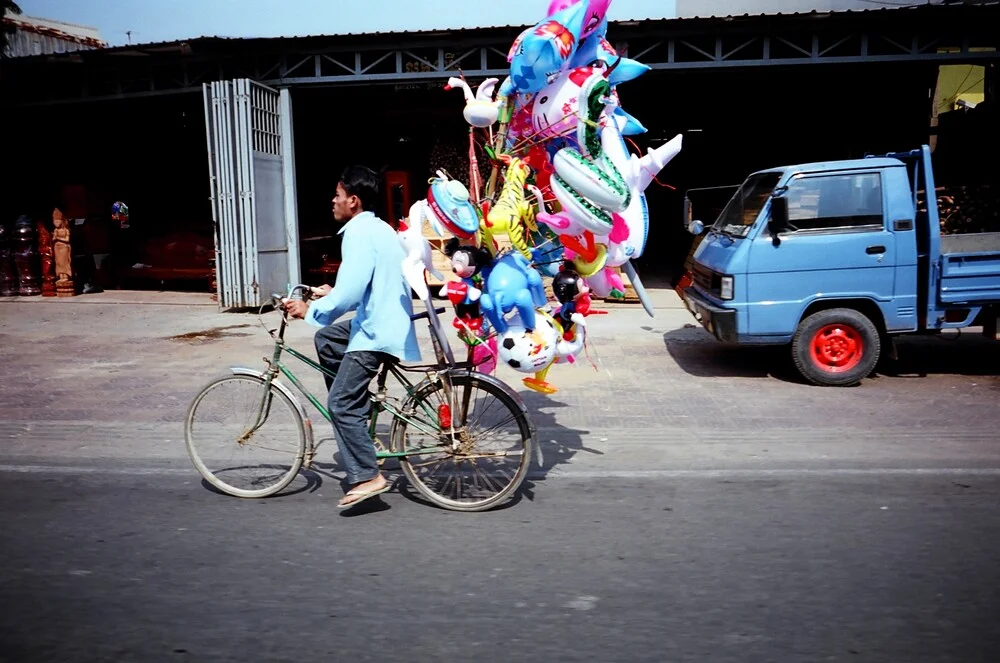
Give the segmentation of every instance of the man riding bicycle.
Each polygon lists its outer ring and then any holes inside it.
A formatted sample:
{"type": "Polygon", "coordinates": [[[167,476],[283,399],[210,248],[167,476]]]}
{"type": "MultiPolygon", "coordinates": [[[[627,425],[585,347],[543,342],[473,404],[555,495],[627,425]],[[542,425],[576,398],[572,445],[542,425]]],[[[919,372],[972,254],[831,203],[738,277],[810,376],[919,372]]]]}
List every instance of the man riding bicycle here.
{"type": "Polygon", "coordinates": [[[411,316],[413,312],[410,286],[406,282],[402,269],[405,254],[393,228],[373,213],[379,192],[378,175],[364,166],[350,166],[342,173],[332,204],[334,219],[344,224],[337,234],[342,234],[342,261],[333,289],[328,285],[313,289],[313,301],[282,299],[283,307],[291,317],[303,319],[319,328],[314,339],[319,362],[337,375],[335,379],[327,378],[328,404],[338,445],[351,488],[337,505],[344,509],[390,489],[390,484],[378,469],[375,446],[367,427],[370,404],[369,385],[383,362],[392,360],[419,361],[420,353],[411,316]],[[357,311],[354,319],[336,321],[350,311],[357,311]]]}

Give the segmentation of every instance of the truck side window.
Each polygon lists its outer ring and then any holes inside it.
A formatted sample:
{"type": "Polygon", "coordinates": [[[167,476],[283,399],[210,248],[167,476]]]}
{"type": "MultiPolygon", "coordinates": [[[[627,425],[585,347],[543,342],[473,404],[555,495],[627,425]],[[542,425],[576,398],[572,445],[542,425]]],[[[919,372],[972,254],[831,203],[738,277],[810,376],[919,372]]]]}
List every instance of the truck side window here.
{"type": "Polygon", "coordinates": [[[863,173],[859,174],[843,174],[796,178],[790,182],[786,196],[789,204],[789,222],[799,231],[840,231],[877,230],[883,228],[883,210],[880,173],[863,173]]]}

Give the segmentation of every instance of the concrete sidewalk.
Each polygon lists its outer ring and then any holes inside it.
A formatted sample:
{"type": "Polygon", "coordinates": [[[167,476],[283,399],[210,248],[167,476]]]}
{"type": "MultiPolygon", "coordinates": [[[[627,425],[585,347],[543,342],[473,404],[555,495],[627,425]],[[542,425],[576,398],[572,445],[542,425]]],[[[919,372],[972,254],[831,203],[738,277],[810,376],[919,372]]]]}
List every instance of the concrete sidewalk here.
{"type": "MultiPolygon", "coordinates": [[[[54,305],[85,304],[108,305],[114,304],[129,305],[148,305],[167,306],[171,305],[209,307],[218,309],[218,305],[209,293],[154,291],[111,290],[100,293],[80,295],[70,298],[40,297],[0,297],[0,304],[39,304],[54,305]]],[[[655,309],[685,308],[683,303],[673,289],[667,287],[647,289],[655,309]]],[[[641,308],[641,304],[630,302],[626,303],[596,302],[599,308],[621,308],[632,309],[641,308]]],[[[415,302],[416,307],[420,306],[420,302],[415,302]]]]}
{"type": "MultiPolygon", "coordinates": [[[[1000,353],[987,339],[917,339],[901,345],[902,375],[868,380],[858,389],[824,389],[801,384],[781,349],[727,348],[699,328],[671,289],[653,289],[656,318],[649,318],[638,304],[597,305],[610,313],[589,318],[589,351],[574,365],[555,366],[548,377],[561,391],[548,397],[523,388],[520,374],[503,365],[497,374],[522,394],[538,426],[545,471],[617,472],[749,467],[778,469],[816,466],[851,468],[876,462],[899,468],[1000,466],[1000,450],[995,433],[1000,424],[1000,353]]],[[[205,383],[235,365],[263,368],[262,356],[270,354],[271,340],[253,313],[221,313],[208,294],[114,291],[71,298],[11,298],[0,302],[0,355],[5,379],[0,382],[0,463],[71,464],[92,463],[189,468],[183,441],[183,419],[189,402],[205,383]]],[[[313,328],[299,321],[285,335],[291,344],[312,354],[313,328]]],[[[304,367],[298,373],[314,393],[323,393],[323,381],[304,367]]],[[[426,325],[417,324],[425,358],[432,357],[426,325]]],[[[318,436],[329,436],[329,426],[317,415],[313,419],[318,436]]],[[[275,328],[279,315],[270,312],[263,321],[275,328]]],[[[332,443],[322,451],[328,460],[336,446],[332,443]]]]}

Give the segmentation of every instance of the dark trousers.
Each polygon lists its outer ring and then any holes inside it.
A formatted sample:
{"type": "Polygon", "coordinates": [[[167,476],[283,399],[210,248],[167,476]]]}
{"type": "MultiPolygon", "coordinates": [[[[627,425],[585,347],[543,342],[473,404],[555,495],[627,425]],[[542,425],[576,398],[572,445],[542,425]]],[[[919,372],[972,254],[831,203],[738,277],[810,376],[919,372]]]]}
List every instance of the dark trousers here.
{"type": "Polygon", "coordinates": [[[315,333],[314,342],[320,364],[336,374],[336,379],[325,376],[328,391],[328,406],[339,449],[347,475],[347,481],[353,485],[372,479],[379,473],[374,443],[368,431],[368,420],[371,405],[369,387],[381,364],[390,358],[388,354],[378,352],[360,351],[347,352],[351,322],[347,320],[326,326],[315,333]]]}

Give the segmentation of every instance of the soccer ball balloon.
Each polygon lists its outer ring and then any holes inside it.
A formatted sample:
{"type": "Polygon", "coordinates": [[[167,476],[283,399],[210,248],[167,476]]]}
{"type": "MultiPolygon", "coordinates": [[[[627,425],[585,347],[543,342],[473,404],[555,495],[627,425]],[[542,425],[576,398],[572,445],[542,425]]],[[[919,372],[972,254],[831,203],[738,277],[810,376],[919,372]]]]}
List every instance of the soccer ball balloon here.
{"type": "Polygon", "coordinates": [[[519,372],[531,374],[539,372],[551,364],[556,359],[556,348],[559,336],[551,317],[539,309],[536,316],[536,328],[530,333],[526,331],[520,318],[517,314],[509,321],[508,328],[499,338],[499,360],[519,372]]]}

